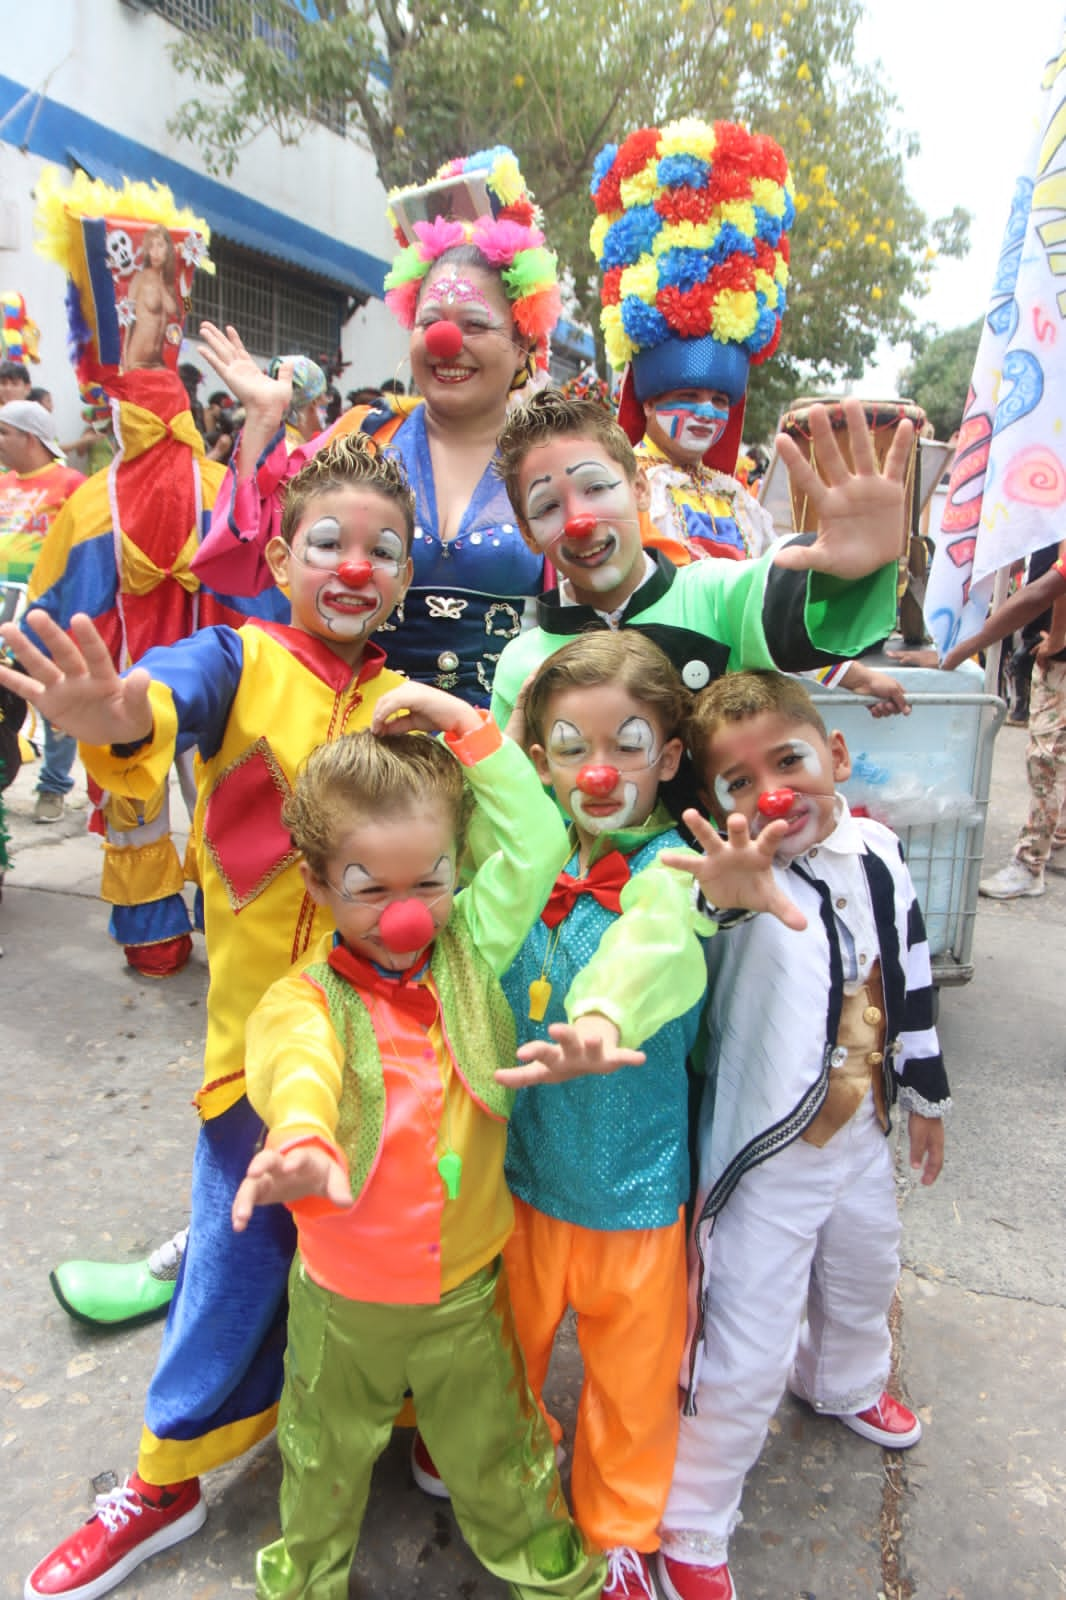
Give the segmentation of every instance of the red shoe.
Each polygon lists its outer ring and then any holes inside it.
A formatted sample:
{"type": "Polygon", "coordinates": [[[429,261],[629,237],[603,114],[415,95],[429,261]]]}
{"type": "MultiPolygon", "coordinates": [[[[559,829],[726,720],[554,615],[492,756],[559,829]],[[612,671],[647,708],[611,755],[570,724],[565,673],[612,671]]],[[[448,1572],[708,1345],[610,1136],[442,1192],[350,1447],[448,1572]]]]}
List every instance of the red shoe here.
{"type": "Polygon", "coordinates": [[[439,1499],[450,1500],[450,1492],[439,1474],[420,1432],[416,1430],[412,1444],[410,1460],[412,1475],[417,1486],[426,1494],[439,1499]]]}
{"type": "Polygon", "coordinates": [[[606,1553],[608,1568],[607,1580],[601,1592],[601,1600],[657,1600],[647,1556],[630,1547],[611,1548],[606,1553]]]}
{"type": "Polygon", "coordinates": [[[132,1473],[123,1486],[97,1497],[94,1515],[77,1531],[62,1542],[32,1571],[24,1587],[24,1600],[96,1600],[120,1584],[140,1563],[195,1533],[206,1520],[206,1507],[196,1478],[165,1487],[151,1486],[132,1473]]]}
{"type": "Polygon", "coordinates": [[[660,1550],[657,1557],[657,1572],[661,1591],[667,1600],[738,1600],[727,1562],[711,1567],[691,1565],[672,1559],[660,1550]]]}
{"type": "Polygon", "coordinates": [[[856,1414],[835,1414],[838,1420],[858,1435],[889,1449],[905,1449],[917,1443],[922,1434],[922,1426],[918,1417],[906,1406],[884,1390],[873,1405],[856,1414]]]}

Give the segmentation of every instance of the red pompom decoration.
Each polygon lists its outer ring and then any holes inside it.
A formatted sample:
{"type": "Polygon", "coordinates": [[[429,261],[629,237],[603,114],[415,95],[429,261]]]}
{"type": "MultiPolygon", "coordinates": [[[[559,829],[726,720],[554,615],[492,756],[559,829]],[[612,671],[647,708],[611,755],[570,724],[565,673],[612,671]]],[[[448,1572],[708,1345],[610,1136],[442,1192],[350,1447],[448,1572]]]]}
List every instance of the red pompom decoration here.
{"type": "Polygon", "coordinates": [[[619,180],[636,175],[644,169],[650,159],[656,156],[659,147],[660,133],[659,128],[646,128],[636,130],[626,138],[619,149],[611,170],[619,180]]]}
{"type": "Polygon", "coordinates": [[[421,950],[434,939],[436,931],[431,914],[424,904],[417,900],[402,900],[390,903],[381,914],[378,925],[378,934],[382,943],[392,954],[404,954],[421,950]]]}

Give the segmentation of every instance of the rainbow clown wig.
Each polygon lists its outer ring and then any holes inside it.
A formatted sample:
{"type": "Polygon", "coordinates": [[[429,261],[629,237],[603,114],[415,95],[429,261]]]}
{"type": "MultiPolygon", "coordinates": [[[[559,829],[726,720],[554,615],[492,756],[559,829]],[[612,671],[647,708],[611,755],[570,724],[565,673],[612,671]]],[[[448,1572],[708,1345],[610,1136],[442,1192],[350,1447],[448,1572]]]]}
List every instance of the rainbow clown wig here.
{"type": "Polygon", "coordinates": [[[673,389],[695,387],[721,389],[731,401],[731,423],[708,463],[732,471],[739,442],[749,367],[771,357],[779,342],[788,279],[789,229],[796,213],[786,158],[776,141],[735,124],[686,118],[661,127],[635,130],[619,145],[607,145],[596,158],[590,188],[597,212],[589,240],[602,274],[601,319],[608,359],[617,371],[628,367],[619,408],[620,420],[635,443],[644,432],[643,402],[673,389]]]}
{"type": "Polygon", "coordinates": [[[503,145],[443,164],[430,182],[390,192],[388,219],[402,248],[385,280],[386,302],[404,328],[414,328],[419,292],[433,264],[452,248],[474,245],[491,269],[499,273],[518,331],[534,344],[537,366],[547,370],[550,335],[562,310],[555,254],[548,249],[540,227],[541,215],[525,185],[514,153],[503,145]]]}

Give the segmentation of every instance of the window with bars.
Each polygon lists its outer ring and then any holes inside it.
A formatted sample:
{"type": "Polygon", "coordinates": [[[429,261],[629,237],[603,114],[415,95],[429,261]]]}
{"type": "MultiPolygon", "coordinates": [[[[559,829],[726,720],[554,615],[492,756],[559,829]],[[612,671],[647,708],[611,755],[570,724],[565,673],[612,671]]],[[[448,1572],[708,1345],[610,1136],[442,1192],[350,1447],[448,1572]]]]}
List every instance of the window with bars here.
{"type": "MultiPolygon", "coordinates": [[[[163,17],[184,31],[193,32],[210,29],[216,30],[221,26],[219,0],[152,0],[153,8],[163,17]]],[[[291,60],[296,54],[295,36],[291,30],[271,26],[258,16],[253,3],[249,9],[252,35],[267,41],[291,60]]],[[[342,137],[347,133],[347,113],[344,101],[321,101],[310,108],[309,115],[342,137]]],[[[231,23],[228,30],[238,37],[244,32],[243,25],[234,27],[231,23]]]]}
{"type": "Polygon", "coordinates": [[[188,327],[195,329],[204,318],[222,327],[232,324],[239,332],[246,346],[259,357],[301,353],[309,356],[325,368],[331,364],[340,348],[342,323],[348,304],[344,292],[317,284],[216,236],[211,243],[211,256],[216,268],[215,276],[200,272],[195,275],[188,327]]]}

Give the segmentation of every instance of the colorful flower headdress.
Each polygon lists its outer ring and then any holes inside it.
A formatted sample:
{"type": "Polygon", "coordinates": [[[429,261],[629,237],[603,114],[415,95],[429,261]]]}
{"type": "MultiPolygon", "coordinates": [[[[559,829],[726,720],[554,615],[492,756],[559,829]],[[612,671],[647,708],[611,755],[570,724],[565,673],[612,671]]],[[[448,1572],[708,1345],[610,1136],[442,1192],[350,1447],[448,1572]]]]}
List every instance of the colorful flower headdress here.
{"type": "Polygon", "coordinates": [[[631,133],[620,146],[608,145],[597,155],[590,187],[598,215],[590,233],[591,248],[603,273],[601,321],[609,360],[619,371],[631,360],[640,392],[639,356],[675,340],[710,340],[736,349],[746,379],[747,364],[765,361],[777,347],[786,299],[789,252],[787,232],[796,214],[786,159],[776,141],[734,124],[686,118],[660,128],[644,128],[631,133]]]}
{"type": "Polygon", "coordinates": [[[119,190],[78,170],[71,176],[51,166],[43,170],[36,184],[37,251],[66,270],[69,353],[85,396],[106,370],[116,371],[122,365],[125,340],[137,314],[132,287],[143,265],[146,234],[163,229],[172,250],[172,286],[181,310],[167,321],[160,364],[176,370],[186,307],[196,269],[215,271],[207,256],[211,230],[189,210],[178,207],[170,190],[162,185],[125,181],[119,190]]]}
{"type": "Polygon", "coordinates": [[[396,318],[406,329],[414,328],[419,290],[432,265],[450,248],[473,244],[500,276],[518,331],[535,343],[538,367],[547,368],[549,337],[561,314],[556,255],[547,248],[540,226],[541,215],[525,185],[514,153],[503,145],[443,164],[429,183],[391,191],[388,218],[402,248],[385,280],[385,299],[396,318]]]}

